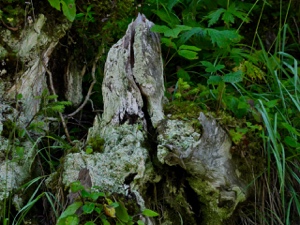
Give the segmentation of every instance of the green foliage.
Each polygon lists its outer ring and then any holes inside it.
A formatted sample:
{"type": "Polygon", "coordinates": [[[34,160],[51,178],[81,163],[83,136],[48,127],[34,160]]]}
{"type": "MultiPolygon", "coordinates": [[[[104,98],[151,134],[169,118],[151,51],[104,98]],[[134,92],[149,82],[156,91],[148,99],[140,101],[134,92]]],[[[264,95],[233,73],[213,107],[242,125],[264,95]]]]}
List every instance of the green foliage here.
{"type": "Polygon", "coordinates": [[[48,0],[51,6],[59,11],[62,9],[63,14],[64,14],[69,21],[73,22],[75,18],[76,14],[76,9],[75,0],[48,0]]]}
{"type": "Polygon", "coordinates": [[[46,89],[42,92],[42,95],[35,98],[41,100],[40,107],[40,109],[34,117],[41,115],[52,116],[57,116],[57,113],[62,113],[64,110],[66,106],[70,106],[72,103],[68,101],[57,101],[55,100],[59,97],[56,95],[50,95],[46,89]]]}
{"type": "Polygon", "coordinates": [[[5,27],[10,27],[10,29],[17,30],[18,30],[18,26],[24,21],[24,17],[26,13],[26,10],[28,10],[28,7],[23,7],[25,2],[25,0],[3,0],[1,1],[0,14],[0,20],[1,24],[5,25],[5,27]]]}
{"type": "MultiPolygon", "coordinates": [[[[94,191],[89,191],[78,181],[71,183],[70,190],[74,193],[79,193],[80,198],[79,198],[65,209],[65,211],[60,215],[56,224],[59,225],[71,225],[84,224],[88,225],[97,224],[102,224],[104,225],[113,223],[114,224],[132,225],[136,222],[139,224],[143,224],[143,222],[139,220],[134,219],[134,216],[130,216],[127,209],[125,205],[121,200],[117,201],[111,199],[109,195],[103,192],[99,191],[97,187],[90,188],[94,191]],[[80,209],[83,213],[78,213],[80,209]]],[[[159,215],[155,212],[149,209],[145,209],[139,214],[148,217],[155,217],[159,215]]]]}
{"type": "MultiPolygon", "coordinates": [[[[171,102],[165,106],[165,113],[171,114],[171,119],[180,119],[191,122],[197,129],[201,126],[198,121],[199,111],[211,111],[230,135],[233,142],[233,148],[245,159],[244,164],[258,158],[252,154],[263,155],[266,162],[260,163],[261,171],[253,175],[255,179],[249,186],[255,185],[257,205],[239,209],[245,222],[248,216],[252,224],[262,222],[268,224],[292,224],[300,216],[299,175],[300,124],[299,79],[299,33],[296,21],[299,21],[299,3],[295,1],[258,1],[247,3],[251,1],[203,0],[145,0],[142,8],[149,19],[156,20],[151,30],[162,34],[161,40],[165,67],[167,96],[171,102]],[[262,212],[261,218],[257,214],[250,211],[262,212]],[[260,196],[269,196],[265,200],[260,196]]],[[[133,5],[134,0],[114,1],[93,1],[76,0],[77,14],[74,0],[48,0],[51,6],[60,11],[73,23],[68,36],[73,38],[77,48],[68,45],[68,53],[85,60],[88,67],[94,59],[95,52],[101,51],[105,55],[112,44],[124,34],[128,24],[135,15],[136,9],[133,5]]],[[[58,224],[124,224],[144,224],[133,215],[158,216],[155,212],[149,210],[129,212],[128,203],[121,197],[107,194],[95,189],[87,190],[78,182],[71,185],[71,191],[80,193],[79,197],[59,217],[58,224]]],[[[48,121],[30,121],[26,127],[21,127],[14,121],[8,120],[3,123],[4,129],[1,135],[10,139],[16,154],[11,159],[16,161],[24,157],[26,149],[22,144],[22,140],[28,138],[28,134],[37,130],[45,132],[45,125],[48,121]]],[[[72,149],[62,138],[48,134],[34,141],[34,147],[39,149],[39,155],[49,171],[54,172],[54,167],[59,165],[56,150],[79,150],[75,145],[72,149]]],[[[25,1],[5,0],[1,2],[0,17],[7,26],[15,28],[23,24],[28,7],[22,7],[25,1]]],[[[34,117],[56,118],[70,102],[56,102],[57,96],[44,93],[39,97],[41,101],[40,110],[34,117]]],[[[47,198],[53,207],[52,196],[47,192],[35,191],[15,219],[14,224],[22,224],[30,209],[42,198],[47,198]]],[[[87,154],[103,151],[104,140],[100,138],[90,140],[85,149],[87,154]]],[[[97,72],[101,79],[105,58],[104,56],[97,72]]],[[[7,212],[3,223],[9,224],[7,212]]],[[[38,181],[34,180],[24,188],[25,189],[38,181]]],[[[84,77],[89,82],[89,75],[84,77]]],[[[23,99],[20,94],[17,99],[23,99]]]]}
{"type": "Polygon", "coordinates": [[[208,23],[208,27],[209,27],[217,23],[220,19],[223,20],[227,27],[230,27],[230,25],[235,23],[235,19],[238,18],[245,22],[249,22],[250,20],[247,14],[237,7],[236,6],[235,2],[232,2],[227,9],[222,8],[218,8],[217,10],[210,12],[208,16],[204,17],[207,19],[209,19],[208,23]],[[222,13],[224,15],[221,17],[222,13]]]}
{"type": "Polygon", "coordinates": [[[299,18],[300,5],[294,1],[256,1],[252,3],[245,1],[228,1],[224,0],[212,1],[206,0],[202,1],[184,0],[154,1],[150,0],[146,2],[152,6],[152,11],[157,17],[156,25],[152,27],[152,31],[160,33],[163,53],[165,57],[165,71],[167,83],[167,96],[171,101],[166,107],[166,112],[172,113],[172,118],[189,119],[197,117],[191,113],[200,109],[214,111],[222,124],[227,128],[235,146],[243,149],[241,154],[244,158],[244,151],[257,152],[250,140],[256,136],[264,151],[267,169],[264,175],[259,178],[260,186],[274,186],[278,193],[279,199],[261,199],[263,205],[269,205],[270,209],[258,209],[264,213],[263,219],[266,223],[291,224],[300,215],[299,210],[300,195],[296,193],[300,183],[299,168],[298,164],[300,143],[299,138],[300,131],[299,70],[299,44],[298,29],[295,25],[294,18],[299,18]],[[182,45],[189,46],[189,54],[180,54],[179,50],[182,45]],[[241,123],[233,124],[235,119],[225,122],[227,114],[233,117],[241,123]],[[263,176],[267,177],[269,184],[264,184],[263,176]]]}

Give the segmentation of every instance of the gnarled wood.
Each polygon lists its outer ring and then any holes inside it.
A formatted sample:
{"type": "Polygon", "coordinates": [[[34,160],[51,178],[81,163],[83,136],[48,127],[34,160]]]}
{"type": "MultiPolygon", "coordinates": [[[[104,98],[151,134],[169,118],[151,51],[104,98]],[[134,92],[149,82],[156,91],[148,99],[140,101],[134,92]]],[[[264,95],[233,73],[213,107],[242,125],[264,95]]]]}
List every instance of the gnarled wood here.
{"type": "Polygon", "coordinates": [[[162,61],[158,34],[151,32],[150,29],[153,23],[147,20],[144,15],[139,15],[135,21],[128,26],[125,36],[121,39],[110,49],[105,67],[105,76],[103,82],[102,89],[104,100],[104,107],[103,120],[107,123],[118,125],[128,121],[132,123],[140,120],[146,123],[145,117],[149,116],[155,128],[158,122],[164,118],[162,107],[162,103],[164,94],[163,75],[162,61]]]}

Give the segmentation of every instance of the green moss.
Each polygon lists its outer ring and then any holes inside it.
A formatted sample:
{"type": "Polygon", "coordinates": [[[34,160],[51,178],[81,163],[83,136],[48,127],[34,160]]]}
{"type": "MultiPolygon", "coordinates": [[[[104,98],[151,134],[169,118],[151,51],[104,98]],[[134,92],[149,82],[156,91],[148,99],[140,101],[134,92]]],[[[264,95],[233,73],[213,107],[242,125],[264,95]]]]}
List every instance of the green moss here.
{"type": "Polygon", "coordinates": [[[169,119],[176,119],[186,121],[191,124],[194,129],[199,131],[201,127],[201,125],[198,119],[199,115],[202,110],[199,106],[199,105],[193,102],[187,101],[174,101],[170,103],[169,103],[164,106],[164,111],[166,115],[170,116],[169,119]]]}
{"type": "Polygon", "coordinates": [[[221,225],[223,220],[229,217],[231,212],[230,210],[226,210],[226,208],[222,208],[218,206],[219,192],[219,191],[213,188],[212,187],[212,186],[202,179],[188,178],[189,182],[189,183],[193,189],[197,194],[199,198],[199,201],[205,205],[201,208],[201,212],[203,216],[203,224],[210,225],[221,225]]]}
{"type": "Polygon", "coordinates": [[[102,153],[104,151],[104,147],[105,141],[104,139],[98,136],[96,137],[94,137],[90,138],[87,144],[89,146],[92,148],[92,151],[102,153]]]}

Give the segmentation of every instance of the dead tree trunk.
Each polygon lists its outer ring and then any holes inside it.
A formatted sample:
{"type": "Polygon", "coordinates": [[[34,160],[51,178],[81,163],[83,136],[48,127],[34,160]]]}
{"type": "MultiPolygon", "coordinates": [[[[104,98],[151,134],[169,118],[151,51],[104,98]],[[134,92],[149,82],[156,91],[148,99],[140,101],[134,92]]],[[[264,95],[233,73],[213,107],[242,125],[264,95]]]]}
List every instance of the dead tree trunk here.
{"type": "MultiPolygon", "coordinates": [[[[163,110],[164,96],[163,67],[159,35],[150,31],[152,24],[143,14],[128,26],[125,36],[110,49],[106,62],[102,87],[104,102],[104,111],[102,115],[95,118],[94,125],[89,131],[87,142],[77,144],[78,153],[66,154],[62,168],[62,182],[67,188],[72,181],[78,180],[88,181],[88,186],[98,186],[107,191],[128,195],[128,187],[141,208],[151,208],[160,213],[160,224],[179,224],[181,220],[186,224],[198,224],[219,225],[233,213],[237,205],[245,199],[246,193],[242,178],[232,159],[229,150],[231,146],[230,138],[214,119],[199,112],[199,120],[203,128],[201,132],[196,130],[186,121],[166,119],[163,110]],[[93,148],[93,154],[86,154],[85,145],[93,148]]],[[[7,198],[10,192],[23,184],[26,180],[31,179],[32,166],[36,153],[35,145],[30,141],[21,141],[29,122],[37,116],[43,99],[35,97],[42,95],[45,90],[53,94],[55,89],[48,78],[52,74],[47,68],[50,55],[61,38],[69,27],[69,22],[56,26],[50,38],[44,30],[46,18],[41,14],[34,22],[25,29],[18,40],[7,29],[0,32],[6,46],[18,53],[17,57],[24,66],[23,72],[13,73],[7,69],[1,69],[0,88],[0,202],[7,198]],[[18,145],[11,144],[10,131],[20,134],[15,140],[19,140],[18,145]],[[16,100],[22,100],[15,105],[9,103],[16,100]]],[[[74,66],[70,59],[64,79],[66,83],[66,98],[78,106],[82,98],[81,88],[82,76],[78,68],[74,66]]],[[[13,202],[18,210],[23,206],[19,196],[15,195],[13,202]]],[[[147,224],[159,224],[157,221],[144,218],[147,224]]],[[[54,180],[53,176],[48,179],[49,188],[54,180]]],[[[44,122],[47,130],[47,118],[39,118],[44,122]]]]}
{"type": "MultiPolygon", "coordinates": [[[[91,177],[92,184],[103,187],[111,191],[125,194],[125,184],[129,184],[136,197],[141,208],[151,206],[161,213],[163,224],[179,224],[180,218],[187,224],[201,224],[216,225],[220,224],[232,214],[239,202],[245,200],[246,193],[238,171],[232,162],[230,153],[231,141],[228,135],[218,124],[215,119],[210,118],[199,112],[199,120],[204,128],[201,133],[196,131],[187,122],[166,119],[163,110],[164,89],[163,78],[163,68],[158,34],[151,32],[152,23],[146,19],[144,15],[139,15],[137,19],[129,25],[125,36],[110,49],[105,67],[105,75],[102,87],[104,102],[104,111],[102,116],[95,118],[94,126],[90,129],[88,143],[96,143],[97,139],[103,138],[105,142],[103,152],[90,155],[83,152],[67,155],[64,167],[65,172],[64,181],[66,185],[75,180],[80,169],[87,168],[91,177]]],[[[155,221],[148,221],[148,224],[156,224],[155,221]]]]}

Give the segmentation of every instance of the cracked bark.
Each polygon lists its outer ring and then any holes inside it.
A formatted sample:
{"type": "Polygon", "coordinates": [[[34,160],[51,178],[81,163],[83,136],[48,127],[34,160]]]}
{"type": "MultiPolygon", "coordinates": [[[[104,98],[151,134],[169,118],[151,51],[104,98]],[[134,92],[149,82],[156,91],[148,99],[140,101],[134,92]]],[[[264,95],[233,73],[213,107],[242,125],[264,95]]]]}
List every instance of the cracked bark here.
{"type": "Polygon", "coordinates": [[[107,123],[118,125],[128,121],[131,123],[138,121],[142,121],[146,124],[145,114],[149,115],[153,126],[156,127],[158,122],[164,118],[162,103],[164,95],[163,75],[162,60],[160,52],[159,35],[149,31],[153,23],[147,20],[143,15],[139,15],[137,19],[129,25],[126,35],[120,40],[110,49],[105,67],[105,76],[103,82],[102,91],[104,95],[104,109],[103,120],[107,123]]]}
{"type": "MultiPolygon", "coordinates": [[[[170,208],[164,208],[164,221],[174,221],[172,211],[176,210],[185,215],[188,224],[199,224],[199,219],[194,219],[196,214],[203,214],[202,224],[219,225],[233,213],[238,203],[245,199],[244,187],[238,176],[230,155],[231,140],[227,134],[218,124],[215,119],[207,117],[201,113],[199,119],[203,127],[203,134],[198,133],[186,122],[165,119],[163,111],[164,86],[163,81],[163,67],[158,34],[151,32],[150,29],[153,23],[147,20],[144,15],[139,15],[135,21],[128,26],[125,36],[121,39],[110,49],[105,66],[105,75],[102,87],[104,102],[104,110],[102,118],[97,117],[94,124],[89,133],[89,140],[100,136],[106,140],[104,155],[111,153],[120,155],[116,162],[109,162],[113,168],[128,162],[136,157],[137,152],[143,152],[143,158],[130,162],[134,170],[123,175],[125,177],[134,177],[130,184],[132,190],[136,191],[144,199],[153,199],[157,196],[147,196],[147,189],[151,183],[163,188],[158,192],[169,192],[170,198],[166,198],[170,208]],[[187,172],[186,183],[191,189],[184,188],[185,184],[173,183],[173,170],[183,174],[187,172]],[[163,172],[154,172],[156,165],[147,154],[153,154],[153,149],[157,149],[157,157],[163,168],[163,172]],[[158,138],[152,143],[147,136],[149,132],[148,127],[157,128],[158,138]],[[138,129],[138,124],[143,124],[142,137],[135,136],[133,140],[131,135],[138,129]],[[123,137],[122,142],[116,138],[111,142],[112,136],[121,132],[123,137]],[[197,198],[191,201],[186,198],[191,190],[197,198]],[[143,166],[137,169],[135,163],[139,160],[143,166]],[[180,203],[175,200],[180,194],[183,198],[180,203]],[[138,146],[152,146],[152,150],[138,147],[138,146]],[[128,144],[135,153],[128,153],[128,144]],[[176,208],[173,204],[179,204],[185,206],[176,208]],[[195,205],[202,205],[198,212],[195,205]],[[144,168],[152,168],[149,172],[144,168]],[[180,171],[176,165],[183,169],[180,171]],[[129,160],[127,154],[131,155],[129,160]],[[195,208],[191,208],[191,203],[195,208]]],[[[121,184],[126,179],[114,182],[121,184]]],[[[117,170],[113,174],[121,173],[117,170]]]]}

